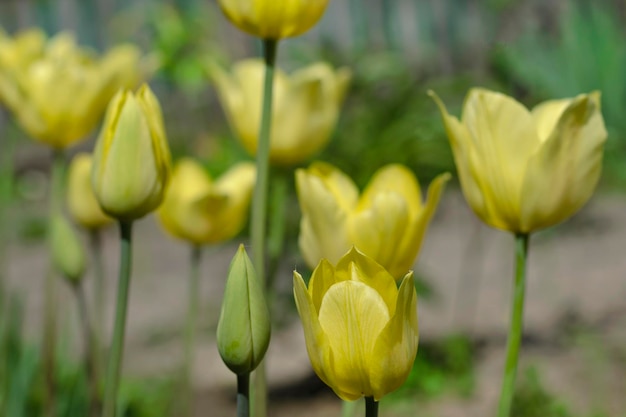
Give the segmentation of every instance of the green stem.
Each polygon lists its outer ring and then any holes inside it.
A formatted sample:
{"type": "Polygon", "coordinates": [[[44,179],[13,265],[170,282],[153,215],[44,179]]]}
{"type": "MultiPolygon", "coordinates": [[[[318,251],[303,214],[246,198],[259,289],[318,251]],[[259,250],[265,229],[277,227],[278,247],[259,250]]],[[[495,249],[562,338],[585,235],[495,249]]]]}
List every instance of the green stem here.
{"type": "Polygon", "coordinates": [[[249,384],[250,374],[246,372],[245,374],[237,375],[237,417],[247,417],[250,415],[249,392],[249,384]]]}
{"type": "Polygon", "coordinates": [[[103,417],[115,417],[116,411],[117,396],[119,383],[123,352],[129,291],[131,274],[132,254],[132,222],[120,221],[121,243],[121,257],[119,273],[118,288],[113,338],[109,355],[108,361],[104,400],[103,417]]]}
{"type": "Polygon", "coordinates": [[[511,313],[511,320],[507,344],[507,351],[505,369],[500,398],[498,412],[498,417],[509,417],[515,388],[515,382],[520,348],[522,336],[526,269],[526,264],[528,255],[529,235],[520,233],[515,235],[516,253],[515,283],[513,293],[513,303],[511,313]]]}
{"type": "MultiPolygon", "coordinates": [[[[51,417],[55,416],[55,372],[57,312],[57,279],[56,272],[51,265],[45,279],[44,308],[43,307],[44,316],[43,320],[44,326],[43,341],[43,345],[42,349],[46,391],[45,392],[46,416],[51,417]]],[[[64,184],[65,156],[62,149],[54,149],[52,156],[51,181],[49,207],[48,234],[51,229],[52,220],[62,212],[62,204],[64,193],[64,184]]],[[[49,239],[48,245],[52,245],[49,239]]]]}
{"type": "Polygon", "coordinates": [[[103,365],[103,351],[105,336],[105,308],[106,304],[105,299],[106,291],[102,243],[102,236],[100,230],[96,229],[89,232],[89,241],[94,274],[93,298],[94,302],[94,319],[93,323],[94,335],[94,346],[97,362],[96,361],[98,375],[102,375],[103,365]]]}
{"type": "MultiPolygon", "coordinates": [[[[257,171],[257,178],[253,196],[253,201],[251,225],[251,239],[253,251],[253,262],[258,278],[262,285],[265,285],[265,249],[268,187],[271,119],[274,72],[278,41],[266,39],[263,43],[265,64],[266,65],[263,90],[262,113],[258,142],[256,161],[257,171]]],[[[264,362],[261,362],[255,374],[253,396],[253,412],[256,417],[265,417],[267,413],[267,387],[264,369],[264,362]]]]}
{"type": "Polygon", "coordinates": [[[378,409],[379,403],[372,398],[374,397],[365,397],[365,417],[378,417],[378,409]]]}
{"type": "Polygon", "coordinates": [[[201,246],[193,246],[191,249],[189,282],[188,289],[188,308],[185,334],[183,380],[183,415],[189,417],[193,415],[193,393],[192,372],[194,364],[194,352],[199,302],[199,287],[200,265],[202,250],[201,246]]]}
{"type": "Polygon", "coordinates": [[[93,327],[90,320],[90,314],[83,287],[80,282],[73,286],[77,301],[82,329],[83,333],[86,369],[90,389],[89,406],[89,415],[95,417],[100,405],[99,375],[99,369],[97,347],[95,343],[93,327]]]}
{"type": "Polygon", "coordinates": [[[349,401],[343,400],[342,402],[342,406],[341,417],[352,417],[354,416],[357,405],[357,401],[349,401]]]}
{"type": "Polygon", "coordinates": [[[283,254],[285,243],[286,224],[287,210],[286,203],[288,192],[288,182],[286,176],[283,172],[273,172],[271,176],[270,199],[271,208],[270,213],[268,239],[268,259],[269,263],[266,284],[266,288],[270,295],[274,287],[274,283],[279,265],[280,260],[283,254]]]}
{"type": "MultiPolygon", "coordinates": [[[[3,156],[0,162],[0,297],[4,297],[5,284],[7,269],[7,260],[6,255],[8,240],[10,220],[8,218],[9,212],[8,208],[12,199],[13,189],[13,180],[15,140],[13,139],[14,135],[7,134],[4,128],[2,134],[5,138],[6,143],[2,144],[3,152],[3,156]]],[[[0,119],[3,119],[4,113],[1,113],[0,119]]]]}

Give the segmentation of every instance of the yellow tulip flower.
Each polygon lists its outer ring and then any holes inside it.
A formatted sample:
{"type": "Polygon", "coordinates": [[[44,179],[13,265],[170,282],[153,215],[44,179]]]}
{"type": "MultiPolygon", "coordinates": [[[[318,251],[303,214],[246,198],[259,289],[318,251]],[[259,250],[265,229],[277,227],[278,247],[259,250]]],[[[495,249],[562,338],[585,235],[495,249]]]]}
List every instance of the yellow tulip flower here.
{"type": "Polygon", "coordinates": [[[318,22],[325,10],[329,0],[218,0],[220,7],[228,19],[241,30],[263,39],[276,40],[299,35],[307,31],[318,22]]]}
{"type": "Polygon", "coordinates": [[[351,246],[355,246],[384,267],[395,277],[399,278],[411,268],[419,252],[423,238],[437,206],[445,184],[449,178],[449,174],[441,174],[430,185],[426,201],[422,202],[420,186],[413,173],[407,168],[398,164],[387,165],[376,172],[361,196],[357,187],[349,177],[330,164],[315,162],[307,169],[297,169],[296,174],[296,185],[302,216],[300,227],[299,246],[307,265],[312,268],[324,257],[334,264],[351,246]]]}
{"type": "Polygon", "coordinates": [[[213,182],[202,166],[190,158],[184,158],[177,162],[173,170],[172,178],[162,204],[157,213],[163,227],[172,235],[197,245],[219,243],[232,238],[240,232],[245,224],[256,176],[255,164],[245,162],[237,164],[213,182]]]}
{"type": "Polygon", "coordinates": [[[75,222],[86,229],[93,230],[101,228],[111,223],[113,219],[108,216],[102,211],[93,191],[90,176],[93,163],[92,155],[85,153],[79,153],[73,159],[69,167],[68,174],[67,197],[67,204],[69,213],[75,222]]]}
{"type": "MultiPolygon", "coordinates": [[[[328,142],[338,119],[340,109],[352,74],[346,67],[335,70],[325,63],[318,63],[297,71],[290,76],[279,70],[275,71],[274,86],[274,94],[270,142],[270,159],[272,163],[282,165],[292,165],[307,159],[322,149],[328,142]]],[[[232,128],[247,151],[256,154],[261,113],[263,76],[265,66],[261,60],[244,60],[234,66],[232,75],[216,66],[211,68],[210,75],[215,83],[220,100],[232,128]]]]}
{"type": "Polygon", "coordinates": [[[70,33],[60,33],[46,42],[45,34],[38,30],[32,30],[19,35],[14,38],[0,37],[0,97],[14,114],[22,128],[32,137],[55,148],[63,149],[86,137],[100,120],[110,99],[120,87],[135,87],[143,74],[144,68],[141,63],[139,51],[133,46],[126,45],[114,48],[99,59],[88,49],[79,47],[70,33]]]}
{"type": "Polygon", "coordinates": [[[294,294],[298,311],[303,324],[307,349],[312,366],[317,375],[343,400],[356,400],[362,396],[373,397],[376,401],[403,384],[411,369],[417,352],[418,342],[417,298],[411,272],[405,275],[399,288],[394,279],[382,266],[353,247],[335,266],[324,259],[316,268],[307,287],[299,273],[294,271],[294,294]]]}
{"type": "Polygon", "coordinates": [[[476,214],[486,223],[493,227],[517,233],[527,233],[560,223],[578,211],[590,198],[600,177],[604,145],[607,135],[600,109],[600,94],[596,92],[567,99],[544,102],[530,111],[513,99],[497,92],[476,88],[469,92],[464,105],[462,119],[449,115],[442,101],[431,92],[440,109],[451,145],[465,198],[476,214]]]}
{"type": "Polygon", "coordinates": [[[165,193],[170,174],[170,153],[165,133],[160,105],[157,99],[147,85],[143,85],[135,94],[127,90],[121,90],[111,101],[95,148],[91,179],[95,195],[104,212],[120,220],[132,220],[142,217],[159,206],[165,193]]]}

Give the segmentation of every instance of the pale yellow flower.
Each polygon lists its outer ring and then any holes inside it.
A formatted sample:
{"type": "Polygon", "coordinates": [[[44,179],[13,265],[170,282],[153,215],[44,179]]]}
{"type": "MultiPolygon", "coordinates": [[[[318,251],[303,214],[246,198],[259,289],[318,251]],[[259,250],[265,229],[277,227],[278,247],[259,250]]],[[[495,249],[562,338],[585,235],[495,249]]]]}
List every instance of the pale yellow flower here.
{"type": "Polygon", "coordinates": [[[600,94],[596,92],[567,99],[544,102],[530,111],[511,97],[476,87],[468,93],[463,109],[462,120],[450,115],[437,95],[432,94],[440,109],[452,149],[465,198],[476,214],[486,223],[496,228],[518,233],[527,233],[560,223],[578,211],[590,198],[600,177],[604,145],[607,135],[600,109],[600,94]]]}
{"type": "Polygon", "coordinates": [[[407,168],[398,164],[387,165],[376,172],[361,196],[353,180],[338,169],[327,163],[315,162],[307,169],[297,169],[296,174],[296,185],[302,216],[300,227],[299,246],[307,265],[312,268],[324,257],[334,264],[353,245],[379,263],[395,277],[400,278],[411,268],[419,252],[423,238],[437,206],[445,184],[449,178],[449,174],[441,174],[430,185],[426,201],[422,201],[420,186],[414,174],[407,168]]]}
{"type": "Polygon", "coordinates": [[[329,0],[218,0],[220,7],[229,20],[241,30],[260,38],[276,40],[299,35],[307,31],[314,26],[324,13],[329,0]]]}
{"type": "Polygon", "coordinates": [[[401,386],[410,372],[417,352],[418,341],[417,298],[411,272],[403,277],[399,290],[393,277],[381,266],[372,259],[353,248],[335,266],[323,259],[314,271],[307,287],[299,273],[294,271],[294,294],[299,315],[302,320],[308,353],[314,372],[344,400],[355,400],[363,396],[372,397],[377,401],[385,395],[401,386]]]}
{"type": "MultiPolygon", "coordinates": [[[[276,69],[273,89],[274,93],[270,142],[270,159],[272,163],[282,165],[292,165],[307,159],[324,148],[328,142],[337,122],[342,104],[352,74],[346,67],[335,70],[325,63],[317,63],[294,72],[290,76],[276,69]]],[[[261,112],[263,76],[265,66],[261,60],[245,60],[236,64],[230,74],[216,66],[211,68],[210,75],[215,83],[221,102],[232,129],[248,152],[255,155],[257,148],[261,112]]]]}
{"type": "Polygon", "coordinates": [[[69,213],[74,221],[85,229],[94,230],[104,227],[114,220],[105,214],[100,207],[93,191],[90,175],[93,163],[92,155],[87,153],[80,153],[75,156],[70,164],[68,172],[67,197],[67,205],[69,213]]]}
{"type": "Polygon", "coordinates": [[[170,152],[165,133],[161,109],[157,99],[147,85],[143,85],[135,94],[127,90],[121,90],[111,101],[95,148],[91,179],[95,195],[102,209],[111,216],[121,220],[133,220],[141,217],[157,208],[161,204],[170,176],[170,152]]]}
{"type": "Polygon", "coordinates": [[[141,63],[141,55],[136,47],[128,45],[113,48],[100,59],[89,49],[77,45],[72,34],[61,32],[48,40],[40,30],[31,30],[11,38],[0,35],[0,97],[15,116],[20,125],[32,138],[59,149],[65,148],[83,139],[94,129],[101,118],[110,99],[120,87],[135,87],[148,71],[141,63]]]}
{"type": "Polygon", "coordinates": [[[172,178],[163,202],[158,211],[158,216],[165,230],[174,236],[196,245],[219,243],[232,238],[241,231],[246,222],[256,176],[255,164],[244,162],[235,165],[214,182],[201,165],[190,158],[184,158],[177,162],[173,170],[172,178]]]}

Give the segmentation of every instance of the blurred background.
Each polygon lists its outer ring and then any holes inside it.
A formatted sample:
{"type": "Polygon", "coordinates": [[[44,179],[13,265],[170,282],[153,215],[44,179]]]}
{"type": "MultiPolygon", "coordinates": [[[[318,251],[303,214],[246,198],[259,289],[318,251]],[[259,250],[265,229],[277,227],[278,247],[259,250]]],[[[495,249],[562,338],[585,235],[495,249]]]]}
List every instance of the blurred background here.
{"type": "MultiPolygon", "coordinates": [[[[425,92],[433,88],[457,116],[468,88],[482,86],[504,92],[531,106],[543,100],[567,97],[594,90],[602,91],[602,111],[609,131],[602,182],[592,202],[569,222],[536,235],[531,249],[524,346],[514,416],[586,417],[626,416],[626,256],[626,116],[626,2],[619,0],[333,0],[320,24],[303,37],[282,41],[278,65],[290,71],[319,60],[351,68],[354,77],[334,137],[318,158],[335,164],[363,186],[378,167],[391,162],[405,163],[415,171],[424,187],[437,174],[455,169],[437,108],[425,92]]],[[[484,227],[468,209],[456,183],[447,189],[415,268],[419,277],[421,342],[418,360],[406,386],[383,403],[383,416],[481,416],[494,414],[503,363],[512,267],[510,236],[484,227]]],[[[122,42],[133,42],[159,59],[160,66],[150,83],[161,101],[173,156],[195,155],[211,172],[218,175],[238,160],[251,159],[233,137],[206,73],[212,63],[225,66],[260,53],[260,43],[232,27],[213,0],[4,0],[0,2],[0,25],[9,35],[37,25],[51,35],[63,30],[74,31],[79,42],[100,51],[122,42]]],[[[0,124],[0,153],[6,246],[0,269],[19,296],[13,320],[3,322],[0,375],[6,383],[9,362],[18,367],[23,404],[37,404],[37,346],[41,317],[41,279],[46,269],[45,234],[50,150],[28,139],[5,111],[0,124]]],[[[181,352],[179,335],[185,310],[187,248],[165,236],[150,217],[138,225],[136,273],[132,289],[127,348],[126,416],[175,416],[174,377],[181,352]]],[[[339,402],[312,377],[291,296],[291,269],[304,267],[297,251],[298,209],[294,196],[288,213],[287,256],[279,269],[279,308],[286,311],[277,323],[268,361],[273,404],[269,415],[339,415],[339,402]]],[[[198,415],[231,415],[234,409],[228,375],[217,354],[213,341],[225,275],[235,245],[210,250],[203,265],[203,302],[195,384],[198,415]]],[[[77,384],[76,367],[80,343],[75,340],[75,308],[66,305],[62,322],[68,387],[77,384]]],[[[117,269],[116,230],[110,230],[105,245],[109,275],[117,269]]],[[[94,136],[70,151],[91,150],[94,136]]]]}

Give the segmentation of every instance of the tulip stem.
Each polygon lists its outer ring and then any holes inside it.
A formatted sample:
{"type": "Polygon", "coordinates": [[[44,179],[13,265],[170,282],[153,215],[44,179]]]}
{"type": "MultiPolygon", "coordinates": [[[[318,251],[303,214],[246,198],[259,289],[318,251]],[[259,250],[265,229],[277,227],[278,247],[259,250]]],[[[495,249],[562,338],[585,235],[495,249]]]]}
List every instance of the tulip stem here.
{"type": "Polygon", "coordinates": [[[342,400],[342,406],[341,417],[353,417],[355,413],[355,410],[357,406],[357,401],[350,401],[342,400]]]}
{"type": "Polygon", "coordinates": [[[248,417],[250,413],[249,394],[249,389],[250,373],[245,373],[243,374],[237,375],[237,417],[248,417]]]}
{"type": "MultiPolygon", "coordinates": [[[[257,170],[257,178],[254,191],[251,224],[251,239],[253,251],[253,262],[257,276],[262,286],[265,287],[265,254],[268,188],[270,139],[274,72],[278,40],[265,39],[263,43],[264,60],[266,64],[263,89],[262,114],[260,125],[256,160],[257,170]]],[[[253,395],[253,414],[257,417],[265,417],[267,413],[267,386],[263,360],[255,373],[253,395]]]]}
{"type": "Polygon", "coordinates": [[[193,392],[192,371],[194,364],[194,353],[199,302],[199,277],[202,247],[194,245],[191,249],[189,282],[188,287],[188,306],[185,336],[184,354],[183,375],[183,415],[189,417],[193,415],[193,392]]]}
{"type": "Polygon", "coordinates": [[[101,231],[96,229],[89,232],[89,241],[95,281],[93,288],[94,310],[94,319],[93,323],[94,333],[94,348],[97,360],[97,370],[99,375],[102,375],[103,363],[103,349],[105,337],[105,295],[106,291],[101,231]]]}
{"type": "Polygon", "coordinates": [[[507,344],[507,349],[505,369],[500,398],[498,412],[498,417],[509,417],[515,388],[515,382],[520,348],[522,336],[526,273],[526,266],[528,254],[529,235],[525,233],[519,233],[515,235],[516,255],[515,280],[513,292],[513,303],[511,313],[511,319],[507,344]]]}
{"type": "Polygon", "coordinates": [[[119,221],[120,228],[121,242],[121,257],[119,273],[117,298],[113,338],[109,354],[105,387],[103,417],[115,417],[118,390],[123,352],[127,312],[131,272],[132,254],[132,221],[119,221]]]}
{"type": "Polygon", "coordinates": [[[280,260],[284,251],[285,243],[286,224],[287,210],[286,203],[288,192],[288,182],[284,172],[274,172],[271,176],[271,197],[270,204],[271,209],[269,222],[268,241],[268,270],[266,282],[266,289],[269,294],[268,299],[271,301],[275,278],[279,267],[280,260]]]}
{"type": "MultiPolygon", "coordinates": [[[[46,416],[51,417],[55,416],[55,372],[57,311],[57,276],[53,266],[51,266],[45,278],[43,318],[44,327],[42,352],[43,356],[43,364],[45,375],[45,383],[46,389],[45,394],[46,416]]],[[[65,155],[62,149],[54,149],[52,156],[51,181],[50,190],[48,229],[48,249],[51,254],[52,249],[51,246],[50,232],[52,229],[52,221],[62,210],[62,204],[64,192],[65,155]]]]}
{"type": "Polygon", "coordinates": [[[378,410],[379,402],[375,401],[373,397],[365,397],[365,417],[378,417],[378,410]]]}
{"type": "MultiPolygon", "coordinates": [[[[7,134],[3,132],[4,142],[0,145],[3,149],[3,156],[0,161],[0,297],[4,296],[7,268],[6,255],[8,244],[8,226],[11,224],[8,218],[9,212],[8,207],[11,201],[13,190],[13,180],[15,140],[13,138],[14,135],[7,134]]],[[[0,118],[4,120],[4,113],[1,113],[0,118]]],[[[0,298],[0,303],[4,299],[0,298]]]]}
{"type": "Polygon", "coordinates": [[[95,344],[94,334],[87,302],[82,284],[79,282],[72,286],[76,297],[84,340],[84,349],[86,369],[90,392],[89,403],[89,416],[95,417],[99,408],[100,399],[99,378],[99,357],[97,353],[97,347],[95,344]]]}

